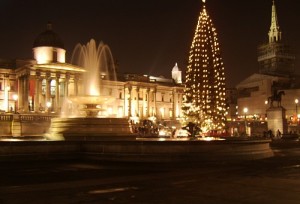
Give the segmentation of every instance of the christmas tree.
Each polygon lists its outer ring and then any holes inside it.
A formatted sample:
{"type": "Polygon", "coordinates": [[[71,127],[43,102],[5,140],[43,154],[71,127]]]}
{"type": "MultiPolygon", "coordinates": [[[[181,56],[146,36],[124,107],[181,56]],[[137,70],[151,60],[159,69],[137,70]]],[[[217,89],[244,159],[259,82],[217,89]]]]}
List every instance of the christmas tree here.
{"type": "Polygon", "coordinates": [[[225,115],[227,111],[225,100],[225,72],[223,62],[221,57],[220,48],[217,36],[216,28],[214,27],[213,23],[206,10],[205,1],[203,0],[203,6],[198,19],[198,22],[190,50],[189,55],[188,64],[186,72],[186,76],[183,109],[185,122],[192,122],[198,124],[204,133],[210,130],[223,130],[225,125],[226,120],[225,115]]]}

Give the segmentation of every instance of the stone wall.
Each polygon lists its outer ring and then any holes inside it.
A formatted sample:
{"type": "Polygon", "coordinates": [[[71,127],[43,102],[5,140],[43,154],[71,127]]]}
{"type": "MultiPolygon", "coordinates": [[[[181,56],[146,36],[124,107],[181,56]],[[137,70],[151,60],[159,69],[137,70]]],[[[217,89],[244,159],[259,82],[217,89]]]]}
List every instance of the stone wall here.
{"type": "Polygon", "coordinates": [[[214,161],[223,161],[250,160],[266,158],[274,155],[269,144],[270,140],[230,140],[226,141],[144,141],[37,141],[15,142],[0,142],[0,161],[15,161],[19,159],[35,160],[42,159],[76,159],[80,158],[105,161],[119,161],[142,162],[169,162],[214,161]]]}
{"type": "Polygon", "coordinates": [[[0,138],[4,136],[41,136],[48,132],[49,129],[51,124],[51,116],[46,115],[24,114],[3,114],[1,115],[0,116],[0,138]]]}

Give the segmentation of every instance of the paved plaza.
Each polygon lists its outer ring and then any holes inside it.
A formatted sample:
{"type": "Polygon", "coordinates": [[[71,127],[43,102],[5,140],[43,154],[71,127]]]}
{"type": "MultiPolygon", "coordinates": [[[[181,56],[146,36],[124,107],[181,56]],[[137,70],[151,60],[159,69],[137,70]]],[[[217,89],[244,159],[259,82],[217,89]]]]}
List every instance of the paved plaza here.
{"type": "Polygon", "coordinates": [[[293,204],[300,203],[300,149],[299,142],[281,142],[272,144],[275,153],[275,157],[254,161],[232,162],[224,162],[221,157],[218,163],[119,163],[77,160],[42,161],[2,162],[0,169],[0,203],[92,203],[138,203],[142,204],[185,203],[229,203],[272,203],[293,204]]]}

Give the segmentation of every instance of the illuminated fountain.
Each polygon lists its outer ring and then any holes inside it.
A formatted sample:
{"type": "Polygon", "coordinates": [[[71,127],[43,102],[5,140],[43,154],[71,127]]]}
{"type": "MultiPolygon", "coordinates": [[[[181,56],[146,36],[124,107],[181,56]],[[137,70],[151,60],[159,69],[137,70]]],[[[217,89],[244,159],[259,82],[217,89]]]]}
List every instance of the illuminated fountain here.
{"type": "Polygon", "coordinates": [[[50,135],[51,139],[66,140],[101,140],[106,138],[113,139],[128,136],[132,139],[131,128],[127,118],[117,118],[115,115],[107,113],[107,104],[111,104],[115,100],[113,96],[101,94],[101,81],[103,80],[116,81],[116,76],[113,58],[109,47],[101,42],[97,47],[95,40],[91,39],[86,45],[77,44],[72,54],[71,63],[84,68],[86,71],[83,75],[82,85],[78,95],[72,95],[66,98],[62,110],[62,114],[60,118],[56,118],[51,121],[50,135]]]}

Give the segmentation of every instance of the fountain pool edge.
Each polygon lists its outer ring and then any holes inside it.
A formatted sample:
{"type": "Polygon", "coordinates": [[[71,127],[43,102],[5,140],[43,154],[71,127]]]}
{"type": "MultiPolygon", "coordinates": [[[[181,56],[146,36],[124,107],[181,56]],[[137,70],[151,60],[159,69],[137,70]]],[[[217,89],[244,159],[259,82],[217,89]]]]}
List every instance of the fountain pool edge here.
{"type": "Polygon", "coordinates": [[[211,141],[209,142],[203,141],[123,141],[40,141],[0,142],[0,161],[32,160],[47,159],[52,159],[56,160],[63,159],[75,159],[82,158],[90,160],[112,161],[133,162],[180,162],[201,161],[205,162],[209,161],[216,162],[230,161],[253,160],[268,158],[274,156],[269,140],[254,140],[232,141],[211,141]]]}

